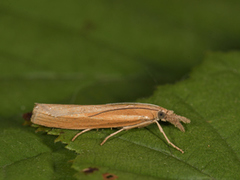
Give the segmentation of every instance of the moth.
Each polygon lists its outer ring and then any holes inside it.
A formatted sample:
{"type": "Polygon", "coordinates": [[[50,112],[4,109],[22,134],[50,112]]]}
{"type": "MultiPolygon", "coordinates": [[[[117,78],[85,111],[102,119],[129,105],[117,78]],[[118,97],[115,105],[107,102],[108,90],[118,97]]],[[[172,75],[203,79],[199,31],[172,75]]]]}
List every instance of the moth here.
{"type": "Polygon", "coordinates": [[[164,136],[167,142],[173,147],[183,153],[184,151],[172,143],[168,138],[164,132],[159,122],[162,121],[169,122],[182,131],[185,132],[185,130],[181,123],[190,123],[190,120],[182,116],[176,114],[172,111],[156,105],[144,103],[117,103],[98,105],[74,105],[52,104],[47,104],[35,103],[31,120],[32,123],[48,127],[57,128],[68,129],[83,130],[74,136],[72,140],[73,141],[80,135],[84,133],[93,129],[106,128],[120,128],[120,129],[106,137],[101,144],[102,145],[111,137],[119,133],[124,130],[128,130],[134,128],[140,128],[145,127],[151,124],[156,123],[160,131],[164,136]]]}

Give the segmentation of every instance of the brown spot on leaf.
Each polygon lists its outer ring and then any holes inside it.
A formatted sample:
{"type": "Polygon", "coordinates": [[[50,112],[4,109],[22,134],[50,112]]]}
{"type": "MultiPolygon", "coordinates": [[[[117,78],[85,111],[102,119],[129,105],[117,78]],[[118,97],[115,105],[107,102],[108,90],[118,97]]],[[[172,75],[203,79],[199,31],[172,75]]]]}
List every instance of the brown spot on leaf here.
{"type": "Polygon", "coordinates": [[[100,169],[93,167],[94,168],[90,167],[89,168],[83,169],[82,172],[84,172],[86,174],[90,174],[94,172],[94,171],[98,171],[100,169]]]}
{"type": "Polygon", "coordinates": [[[114,174],[106,173],[105,173],[103,174],[102,175],[104,180],[114,180],[118,178],[119,177],[114,174]]]}
{"type": "Polygon", "coordinates": [[[30,121],[32,114],[32,112],[27,112],[29,113],[24,113],[22,116],[24,120],[29,121],[30,121]]]}
{"type": "Polygon", "coordinates": [[[80,31],[83,35],[88,35],[95,30],[96,30],[96,25],[93,21],[89,20],[85,20],[83,23],[81,28],[80,31]]]}
{"type": "Polygon", "coordinates": [[[24,121],[23,125],[31,125],[32,124],[30,120],[32,115],[32,112],[27,112],[29,113],[24,113],[22,116],[22,118],[26,121],[24,121]]]}

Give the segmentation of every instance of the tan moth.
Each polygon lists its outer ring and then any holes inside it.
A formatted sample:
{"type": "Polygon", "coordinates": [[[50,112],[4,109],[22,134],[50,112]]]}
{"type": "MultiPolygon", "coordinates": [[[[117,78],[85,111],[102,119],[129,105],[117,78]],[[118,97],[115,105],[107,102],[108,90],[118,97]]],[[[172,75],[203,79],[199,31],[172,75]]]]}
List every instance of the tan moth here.
{"type": "Polygon", "coordinates": [[[172,111],[156,105],[143,103],[117,103],[98,105],[74,105],[52,104],[46,104],[36,103],[32,113],[31,121],[36,124],[48,127],[67,129],[84,130],[74,136],[72,140],[73,141],[80,135],[84,133],[93,129],[106,128],[120,128],[119,130],[111,134],[105,138],[101,144],[102,145],[111,137],[119,133],[124,130],[128,130],[134,128],[141,128],[147,126],[151,124],[156,123],[161,133],[162,133],[169,144],[176,149],[184,153],[184,151],[172,143],[168,138],[164,132],[158,121],[163,121],[168,122],[172,124],[179,129],[184,132],[185,130],[181,123],[190,123],[190,120],[182,116],[177,115],[172,111]]]}

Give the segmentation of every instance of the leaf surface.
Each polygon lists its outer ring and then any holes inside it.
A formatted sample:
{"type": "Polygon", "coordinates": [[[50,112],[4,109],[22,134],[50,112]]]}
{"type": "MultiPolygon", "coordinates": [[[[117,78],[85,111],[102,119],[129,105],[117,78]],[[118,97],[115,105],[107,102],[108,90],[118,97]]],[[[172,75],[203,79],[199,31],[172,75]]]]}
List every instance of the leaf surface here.
{"type": "Polygon", "coordinates": [[[126,179],[196,179],[218,179],[231,178],[239,179],[239,174],[236,169],[239,165],[239,123],[238,119],[239,95],[238,91],[239,81],[239,53],[225,53],[210,54],[201,66],[192,71],[191,69],[202,61],[205,52],[209,50],[225,51],[239,48],[240,30],[238,1],[208,1],[204,2],[174,1],[165,2],[155,1],[67,1],[49,1],[9,0],[0,2],[0,139],[0,179],[71,179],[77,171],[76,177],[80,179],[97,179],[105,173],[110,173],[126,179]],[[185,126],[187,133],[183,133],[167,123],[162,123],[163,128],[171,141],[185,151],[184,156],[167,144],[155,125],[142,129],[134,129],[120,134],[112,138],[103,146],[98,146],[104,138],[115,130],[107,129],[85,133],[74,142],[70,142],[76,131],[42,128],[50,134],[61,135],[56,139],[62,142],[53,143],[56,136],[48,136],[44,133],[36,133],[34,128],[23,126],[22,114],[31,111],[35,102],[41,103],[96,104],[118,102],[134,102],[137,101],[152,103],[174,110],[178,114],[188,117],[192,122],[185,126]],[[89,167],[100,169],[87,175],[81,171],[89,167]],[[175,84],[156,87],[163,84],[184,80],[175,84]],[[189,80],[187,74],[191,71],[192,73],[189,80]],[[142,98],[151,96],[147,100],[142,98]]]}

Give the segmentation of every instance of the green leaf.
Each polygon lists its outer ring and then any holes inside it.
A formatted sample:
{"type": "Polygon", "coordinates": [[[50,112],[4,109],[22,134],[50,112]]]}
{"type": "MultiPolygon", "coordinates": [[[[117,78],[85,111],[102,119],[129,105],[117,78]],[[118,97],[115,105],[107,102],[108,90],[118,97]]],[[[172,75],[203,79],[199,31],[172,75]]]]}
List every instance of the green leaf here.
{"type": "Polygon", "coordinates": [[[66,142],[69,149],[78,150],[80,154],[72,165],[78,172],[75,177],[83,179],[99,178],[104,173],[109,172],[126,179],[135,179],[184,178],[193,179],[197,177],[207,179],[230,177],[238,179],[239,175],[236,169],[239,160],[238,143],[239,136],[237,116],[238,98],[237,90],[233,91],[232,84],[239,85],[236,81],[238,72],[238,60],[235,65],[228,59],[239,58],[236,54],[225,54],[214,55],[192,74],[190,79],[173,85],[162,86],[152,95],[157,85],[176,82],[187,78],[186,74],[203,59],[205,50],[227,50],[239,48],[240,15],[239,4],[234,1],[191,2],[187,1],[101,1],[97,0],[87,1],[50,1],[9,0],[0,2],[0,136],[0,179],[71,179],[76,171],[70,167],[76,156],[76,152],[67,150],[61,142],[54,143],[54,136],[34,132],[34,128],[23,126],[22,114],[31,111],[35,102],[52,103],[96,104],[113,102],[134,101],[155,103],[170,109],[191,119],[191,124],[185,126],[187,133],[182,133],[171,125],[163,123],[163,129],[173,143],[186,151],[183,155],[168,145],[156,126],[152,125],[143,129],[136,129],[124,132],[110,139],[104,146],[100,147],[99,143],[108,135],[116,130],[102,130],[89,132],[79,137],[76,142],[69,142],[77,131],[63,130],[52,130],[48,133],[55,134],[63,133],[56,141],[66,142]],[[81,171],[89,167],[97,167],[99,170],[87,175],[81,171]],[[107,153],[107,157],[100,164],[91,159],[107,153]],[[214,74],[208,75],[211,71],[220,72],[217,80],[208,84],[214,74]],[[220,67],[219,58],[224,64],[220,67]],[[139,98],[152,96],[145,100],[139,98]],[[153,146],[157,149],[148,149],[153,146]],[[175,165],[176,159],[180,160],[175,165]],[[130,162],[131,166],[125,167],[130,162]]]}
{"type": "MultiPolygon", "coordinates": [[[[27,127],[23,127],[17,123],[14,125],[8,125],[1,131],[0,136],[1,147],[0,150],[0,168],[1,166],[0,177],[2,179],[19,179],[19,180],[28,178],[31,179],[47,179],[51,177],[54,179],[59,179],[59,177],[63,178],[64,177],[68,179],[73,179],[71,174],[75,172],[70,168],[71,164],[66,162],[76,157],[73,152],[65,150],[62,144],[52,144],[53,137],[41,136],[40,135],[36,136],[34,135],[34,131],[27,127]]],[[[0,124],[1,128],[5,126],[9,122],[13,122],[16,117],[11,119],[1,119],[0,124]]]]}
{"type": "Polygon", "coordinates": [[[202,65],[195,69],[188,80],[172,85],[160,86],[153,96],[144,102],[153,103],[173,110],[177,113],[185,116],[192,120],[191,124],[185,125],[187,130],[185,134],[170,125],[164,123],[163,126],[166,133],[173,142],[185,150],[185,154],[182,154],[168,145],[155,124],[143,129],[133,129],[117,135],[113,137],[102,146],[99,145],[104,138],[116,130],[110,130],[102,129],[98,131],[87,132],[79,137],[72,143],[71,139],[77,131],[63,130],[55,130],[49,131],[49,134],[61,134],[56,140],[66,143],[68,149],[76,151],[78,155],[73,164],[73,168],[80,172],[76,177],[83,179],[93,178],[97,179],[106,172],[112,173],[124,179],[140,179],[151,178],[156,179],[160,178],[177,179],[238,179],[240,175],[238,171],[240,154],[238,141],[240,134],[240,121],[236,120],[239,115],[238,108],[240,104],[239,82],[240,62],[240,52],[226,54],[220,53],[210,53],[202,65]],[[99,168],[97,172],[87,176],[81,171],[89,167],[99,168]]]}
{"type": "MultiPolygon", "coordinates": [[[[182,154],[168,145],[156,126],[152,125],[144,129],[134,129],[117,135],[107,142],[102,146],[99,145],[103,138],[112,132],[111,130],[101,130],[97,132],[92,131],[82,135],[73,143],[62,139],[68,135],[62,134],[57,138],[69,144],[66,147],[79,153],[72,167],[79,171],[87,167],[98,167],[100,171],[89,177],[98,179],[100,174],[107,171],[115,174],[120,177],[134,179],[154,178],[183,179],[238,179],[240,175],[238,168],[240,165],[239,159],[240,155],[238,139],[240,138],[240,121],[238,121],[239,111],[238,112],[240,93],[239,75],[240,69],[240,53],[231,53],[227,54],[217,53],[215,54],[209,54],[207,59],[191,74],[191,78],[183,82],[172,85],[161,86],[151,98],[146,101],[174,110],[178,114],[184,115],[192,120],[191,124],[185,125],[187,129],[185,134],[172,126],[163,125],[165,132],[174,143],[185,150],[185,154],[182,154]]],[[[85,174],[81,174],[78,179],[85,178],[85,174]]]]}

